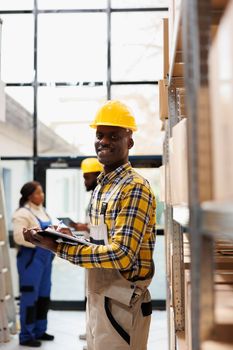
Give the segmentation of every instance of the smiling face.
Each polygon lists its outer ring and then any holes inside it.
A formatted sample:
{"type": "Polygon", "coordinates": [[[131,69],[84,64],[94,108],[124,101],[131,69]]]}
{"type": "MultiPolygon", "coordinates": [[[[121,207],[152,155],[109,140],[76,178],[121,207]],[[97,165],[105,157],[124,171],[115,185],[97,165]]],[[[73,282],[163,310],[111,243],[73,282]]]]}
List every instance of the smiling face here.
{"type": "Polygon", "coordinates": [[[120,127],[108,126],[98,126],[96,131],[95,148],[98,159],[104,166],[105,173],[107,173],[114,170],[118,167],[128,162],[128,155],[129,149],[133,147],[132,132],[126,129],[120,127]]]}

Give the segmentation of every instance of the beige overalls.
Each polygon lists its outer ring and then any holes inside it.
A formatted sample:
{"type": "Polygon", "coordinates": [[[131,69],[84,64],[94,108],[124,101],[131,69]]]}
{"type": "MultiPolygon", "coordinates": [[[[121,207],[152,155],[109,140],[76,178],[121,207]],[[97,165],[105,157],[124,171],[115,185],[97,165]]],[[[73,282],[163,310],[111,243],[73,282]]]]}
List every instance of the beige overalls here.
{"type": "MultiPolygon", "coordinates": [[[[151,281],[154,271],[153,266],[150,276],[145,280],[131,282],[125,279],[118,270],[101,268],[87,269],[88,285],[87,312],[87,342],[88,350],[146,350],[152,309],[150,293],[147,288],[151,281]]],[[[99,226],[92,225],[90,228],[90,237],[96,242],[103,240],[104,244],[108,244],[107,226],[104,222],[104,214],[102,214],[99,226]]],[[[111,197],[117,194],[128,177],[124,177],[114,188],[105,201],[107,203],[111,197]]]]}

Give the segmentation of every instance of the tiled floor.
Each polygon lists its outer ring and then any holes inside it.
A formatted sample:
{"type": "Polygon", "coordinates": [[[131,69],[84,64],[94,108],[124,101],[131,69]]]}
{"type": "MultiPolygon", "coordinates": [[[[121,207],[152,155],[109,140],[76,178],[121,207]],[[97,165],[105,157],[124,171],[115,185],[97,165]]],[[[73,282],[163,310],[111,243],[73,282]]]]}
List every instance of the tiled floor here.
{"type": "MultiPolygon", "coordinates": [[[[55,340],[52,342],[43,342],[43,345],[38,349],[45,350],[82,350],[85,343],[84,341],[79,340],[78,335],[84,332],[85,316],[85,312],[71,311],[49,311],[49,322],[48,333],[55,334],[55,340]]],[[[149,339],[148,350],[167,350],[167,328],[166,311],[153,311],[149,339]]],[[[7,350],[28,350],[33,348],[18,346],[18,336],[14,335],[9,343],[0,344],[0,349],[7,350]]]]}

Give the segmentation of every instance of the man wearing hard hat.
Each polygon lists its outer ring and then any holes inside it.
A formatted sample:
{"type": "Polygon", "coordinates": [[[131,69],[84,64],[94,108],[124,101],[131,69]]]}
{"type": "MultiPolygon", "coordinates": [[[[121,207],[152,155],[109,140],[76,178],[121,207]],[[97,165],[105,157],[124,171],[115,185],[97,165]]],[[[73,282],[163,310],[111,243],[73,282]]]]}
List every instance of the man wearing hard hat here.
{"type": "MultiPolygon", "coordinates": [[[[81,163],[81,168],[83,175],[85,188],[86,187],[86,192],[93,191],[97,185],[97,178],[99,175],[102,170],[103,172],[103,167],[101,163],[99,162],[97,158],[85,158],[81,163]]],[[[89,215],[89,211],[90,203],[89,203],[87,211],[86,219],[86,223],[79,223],[79,222],[71,224],[71,227],[75,228],[78,231],[82,231],[89,232],[89,221],[90,223],[89,215]]]]}
{"type": "Polygon", "coordinates": [[[98,177],[98,184],[93,193],[90,211],[90,239],[93,244],[87,247],[81,244],[74,246],[55,242],[50,238],[45,238],[30,230],[25,231],[25,239],[55,252],[61,257],[88,269],[88,321],[87,338],[88,350],[100,350],[104,349],[115,350],[146,350],[152,308],[150,295],[148,288],[154,272],[153,263],[153,253],[155,241],[155,198],[148,182],[140,175],[135,172],[128,161],[128,154],[134,143],[131,135],[136,129],[135,119],[128,107],[118,101],[109,101],[100,108],[91,127],[96,129],[95,147],[98,159],[104,165],[104,172],[98,177]]]}

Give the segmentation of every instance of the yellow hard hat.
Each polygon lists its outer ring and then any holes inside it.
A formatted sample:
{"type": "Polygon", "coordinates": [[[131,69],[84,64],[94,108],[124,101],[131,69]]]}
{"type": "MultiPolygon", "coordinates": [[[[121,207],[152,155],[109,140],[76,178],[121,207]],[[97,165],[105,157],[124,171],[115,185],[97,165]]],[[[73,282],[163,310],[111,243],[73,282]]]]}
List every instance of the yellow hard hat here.
{"type": "Polygon", "coordinates": [[[97,158],[85,158],[81,163],[81,169],[84,175],[86,173],[97,172],[101,172],[103,170],[103,166],[102,165],[98,160],[97,158]]]}
{"type": "Polygon", "coordinates": [[[105,126],[115,126],[124,128],[129,129],[136,132],[137,128],[136,123],[133,114],[127,106],[119,101],[114,100],[110,100],[105,103],[98,111],[95,117],[95,119],[90,125],[90,127],[95,128],[100,125],[105,126]]]}

